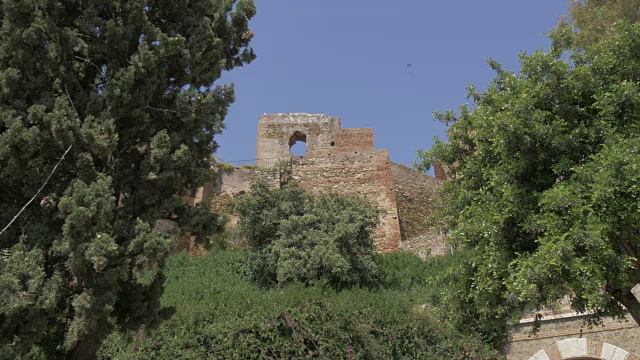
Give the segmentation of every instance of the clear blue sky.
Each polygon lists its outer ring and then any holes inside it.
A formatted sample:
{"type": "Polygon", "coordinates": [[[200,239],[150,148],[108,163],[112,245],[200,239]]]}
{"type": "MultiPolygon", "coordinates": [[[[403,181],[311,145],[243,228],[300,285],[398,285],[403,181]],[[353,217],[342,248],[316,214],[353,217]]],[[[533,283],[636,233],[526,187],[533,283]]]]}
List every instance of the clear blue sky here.
{"type": "Polygon", "coordinates": [[[433,110],[454,109],[466,102],[466,86],[471,85],[484,90],[493,76],[485,61],[489,56],[502,63],[505,69],[518,70],[518,52],[549,48],[549,41],[543,34],[551,29],[568,7],[567,0],[539,0],[535,1],[501,0],[474,1],[470,0],[386,0],[256,0],[258,14],[249,24],[255,34],[252,45],[258,57],[253,63],[224,74],[221,83],[235,82],[236,98],[225,121],[226,129],[216,139],[221,146],[217,153],[224,161],[254,159],[257,121],[261,114],[295,112],[320,113],[341,117],[342,127],[373,127],[376,148],[389,150],[392,161],[409,165],[415,160],[415,153],[418,148],[429,149],[434,136],[445,137],[446,127],[432,118],[433,110]]]}

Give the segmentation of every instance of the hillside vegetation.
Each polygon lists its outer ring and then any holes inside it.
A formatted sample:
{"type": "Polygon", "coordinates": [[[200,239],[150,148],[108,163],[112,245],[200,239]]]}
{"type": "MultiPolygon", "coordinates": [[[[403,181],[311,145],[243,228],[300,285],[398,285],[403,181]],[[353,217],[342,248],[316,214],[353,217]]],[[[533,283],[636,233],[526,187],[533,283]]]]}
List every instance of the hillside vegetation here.
{"type": "Polygon", "coordinates": [[[101,359],[176,359],[209,358],[213,359],[254,358],[284,359],[305,357],[370,359],[383,358],[456,359],[501,359],[499,355],[475,337],[461,335],[448,322],[439,317],[444,314],[439,308],[444,298],[438,282],[443,280],[443,270],[456,262],[451,259],[434,259],[427,262],[406,252],[375,257],[379,272],[379,286],[373,288],[355,287],[338,291],[322,281],[309,285],[294,284],[275,289],[261,288],[245,274],[245,250],[219,250],[209,252],[205,257],[191,258],[184,252],[169,258],[166,271],[166,286],[161,305],[175,307],[175,315],[154,331],[142,327],[137,331],[117,333],[106,340],[100,354],[101,359]]]}

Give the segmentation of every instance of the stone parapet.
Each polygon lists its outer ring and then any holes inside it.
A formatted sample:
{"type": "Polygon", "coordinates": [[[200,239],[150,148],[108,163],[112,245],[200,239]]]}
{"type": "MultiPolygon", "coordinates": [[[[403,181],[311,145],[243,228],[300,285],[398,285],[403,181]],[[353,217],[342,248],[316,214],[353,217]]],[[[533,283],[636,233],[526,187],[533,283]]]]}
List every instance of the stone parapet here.
{"type": "Polygon", "coordinates": [[[509,360],[532,359],[543,360],[578,359],[582,358],[605,359],[638,360],[637,356],[640,352],[640,328],[630,316],[622,321],[606,318],[601,326],[595,326],[590,328],[584,324],[584,316],[571,313],[553,315],[541,321],[538,333],[532,334],[533,322],[525,319],[518,325],[512,327],[511,340],[504,350],[509,360]]]}

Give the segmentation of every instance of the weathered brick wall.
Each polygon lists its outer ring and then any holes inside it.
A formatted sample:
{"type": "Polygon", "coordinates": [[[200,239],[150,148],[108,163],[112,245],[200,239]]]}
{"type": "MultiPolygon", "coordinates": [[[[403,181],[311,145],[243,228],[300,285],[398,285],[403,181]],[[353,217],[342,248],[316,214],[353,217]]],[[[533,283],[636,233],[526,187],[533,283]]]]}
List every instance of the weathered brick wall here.
{"type": "Polygon", "coordinates": [[[402,236],[401,249],[412,252],[424,258],[430,255],[444,255],[446,251],[444,237],[438,230],[434,222],[428,222],[427,219],[433,215],[436,210],[437,192],[441,186],[442,182],[432,177],[400,164],[392,163],[391,168],[393,174],[395,194],[402,236]]]}
{"type": "MultiPolygon", "coordinates": [[[[602,327],[594,327],[590,329],[583,324],[583,316],[573,316],[563,317],[559,314],[556,319],[543,320],[539,332],[535,335],[530,334],[533,324],[529,322],[520,324],[512,328],[512,340],[506,347],[504,351],[507,355],[508,360],[527,360],[545,348],[552,348],[547,352],[550,360],[556,360],[563,359],[555,354],[554,344],[561,340],[579,338],[584,338],[597,341],[599,343],[606,343],[620,348],[636,356],[640,356],[640,327],[629,317],[627,322],[610,319],[605,319],[602,327]]],[[[631,359],[625,356],[620,356],[619,359],[631,359]]]]}
{"type": "Polygon", "coordinates": [[[351,129],[345,128],[347,129],[341,129],[336,133],[335,149],[331,149],[332,151],[343,152],[350,152],[361,151],[374,150],[374,143],[373,130],[369,128],[355,128],[351,129]]]}
{"type": "Polygon", "coordinates": [[[387,150],[371,150],[349,153],[325,154],[300,158],[294,161],[292,174],[293,178],[299,181],[302,187],[314,193],[329,192],[337,192],[362,196],[370,200],[385,210],[386,214],[381,216],[379,225],[373,234],[376,251],[384,252],[397,250],[400,242],[400,231],[393,187],[393,179],[387,150]]]}

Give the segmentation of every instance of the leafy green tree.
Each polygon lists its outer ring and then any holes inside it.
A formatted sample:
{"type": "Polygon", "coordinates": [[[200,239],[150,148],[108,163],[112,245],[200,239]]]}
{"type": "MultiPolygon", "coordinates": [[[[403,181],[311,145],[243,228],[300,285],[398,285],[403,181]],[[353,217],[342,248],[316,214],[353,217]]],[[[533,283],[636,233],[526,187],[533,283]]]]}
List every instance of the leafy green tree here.
{"type": "Polygon", "coordinates": [[[0,250],[0,357],[12,358],[40,353],[49,358],[68,356],[76,358],[92,358],[101,340],[115,327],[137,327],[141,323],[152,325],[161,318],[159,299],[163,286],[163,263],[175,243],[175,235],[154,230],[161,219],[174,220],[187,231],[209,232],[215,219],[204,207],[189,209],[180,198],[206,181],[209,173],[209,156],[217,146],[213,137],[221,132],[225,115],[234,98],[233,86],[214,86],[221,73],[252,61],[256,57],[248,45],[252,35],[247,22],[256,14],[253,0],[109,0],[65,1],[41,0],[33,1],[3,1],[0,10],[0,227],[0,250]]]}
{"type": "Polygon", "coordinates": [[[585,49],[591,47],[604,40],[610,39],[616,36],[616,30],[615,25],[619,22],[624,20],[630,23],[635,23],[640,21],[640,0],[571,0],[568,11],[568,16],[557,25],[559,29],[570,34],[570,38],[573,46],[579,49],[585,49]]]}
{"type": "Polygon", "coordinates": [[[271,189],[263,181],[252,184],[250,194],[236,198],[231,205],[234,212],[240,215],[239,231],[249,244],[249,265],[252,276],[259,282],[267,286],[276,284],[281,285],[294,282],[308,282],[324,278],[335,287],[369,283],[375,278],[376,269],[373,257],[373,243],[370,236],[377,223],[380,211],[366,201],[357,197],[334,194],[326,194],[316,197],[309,195],[298,184],[290,184],[278,189],[271,189]]]}
{"type": "Polygon", "coordinates": [[[498,73],[485,93],[470,90],[473,106],[462,106],[459,114],[450,111],[436,116],[450,124],[448,142],[438,141],[431,150],[419,152],[422,168],[428,168],[433,162],[441,162],[450,167],[452,179],[444,184],[442,220],[453,244],[462,249],[474,249],[466,266],[471,277],[464,298],[474,309],[469,319],[491,339],[505,338],[506,332],[490,333],[491,323],[504,323],[519,317],[522,311],[535,311],[567,294],[571,296],[573,310],[590,313],[590,319],[596,321],[603,316],[624,314],[622,304],[640,325],[640,304],[630,291],[640,280],[640,186],[640,25],[622,25],[616,27],[617,38],[602,43],[596,52],[587,52],[580,63],[564,59],[557,43],[553,51],[521,56],[521,70],[517,74],[500,68],[494,61],[489,62],[498,73]]]}

